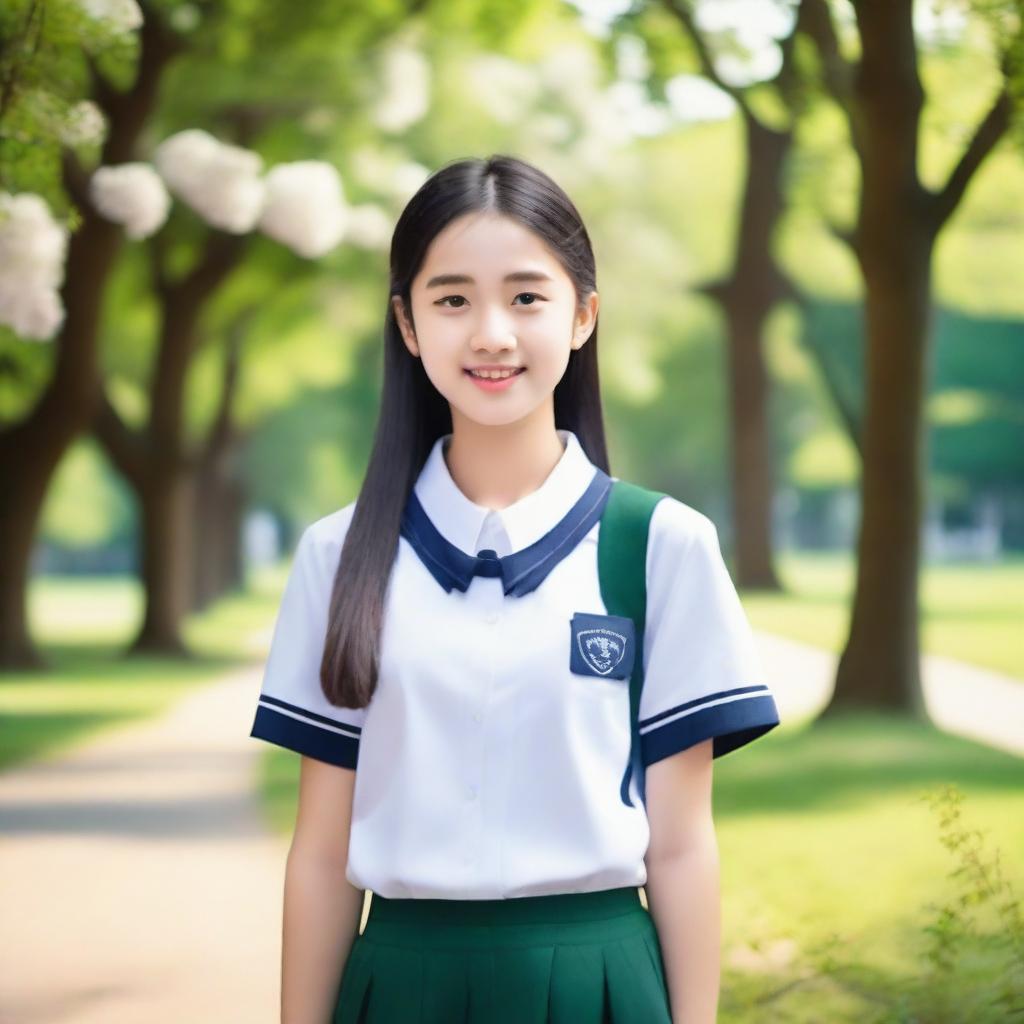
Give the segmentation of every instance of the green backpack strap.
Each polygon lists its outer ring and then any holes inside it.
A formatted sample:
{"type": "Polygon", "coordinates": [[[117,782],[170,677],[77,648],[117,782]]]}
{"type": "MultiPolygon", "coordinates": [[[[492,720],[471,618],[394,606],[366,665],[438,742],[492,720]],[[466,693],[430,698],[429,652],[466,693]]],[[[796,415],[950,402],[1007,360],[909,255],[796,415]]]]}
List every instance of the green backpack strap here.
{"type": "Polygon", "coordinates": [[[598,567],[601,596],[609,614],[627,616],[634,621],[635,648],[633,668],[629,683],[631,732],[630,756],[620,786],[620,797],[626,806],[634,806],[629,794],[630,779],[635,773],[641,801],[645,805],[644,771],[640,751],[639,718],[640,699],[643,682],[643,644],[646,613],[646,566],[649,526],[655,505],[667,495],[616,478],[601,518],[598,536],[598,567]]]}

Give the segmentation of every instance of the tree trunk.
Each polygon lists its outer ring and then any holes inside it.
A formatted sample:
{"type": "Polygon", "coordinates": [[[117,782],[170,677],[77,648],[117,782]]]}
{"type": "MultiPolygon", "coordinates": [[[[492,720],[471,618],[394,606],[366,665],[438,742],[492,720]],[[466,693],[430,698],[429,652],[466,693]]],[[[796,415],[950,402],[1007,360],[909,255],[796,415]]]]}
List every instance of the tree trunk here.
{"type": "Polygon", "coordinates": [[[744,189],[736,248],[736,262],[729,286],[723,291],[722,300],[728,331],[728,361],[731,439],[730,460],[734,525],[735,579],[742,588],[781,589],[774,566],[772,531],[773,485],[771,431],[768,413],[770,390],[763,354],[764,325],[773,307],[791,291],[778,271],[773,258],[772,239],[784,206],[781,188],[783,165],[792,143],[792,134],[768,129],[749,116],[744,116],[748,173],[744,177],[744,189]]]}
{"type": "Polygon", "coordinates": [[[867,5],[858,12],[864,52],[854,84],[855,115],[860,128],[863,178],[856,234],[856,249],[865,285],[866,369],[862,448],[861,517],[857,547],[857,573],[849,637],[839,662],[834,697],[825,713],[863,705],[924,713],[920,682],[918,577],[925,460],[924,396],[930,328],[930,282],[934,227],[917,172],[918,123],[924,95],[918,78],[909,4],[867,5]]]}
{"type": "Polygon", "coordinates": [[[25,605],[33,543],[41,508],[54,471],[71,444],[88,426],[99,395],[96,365],[100,295],[120,243],[120,228],[89,218],[70,239],[63,297],[66,323],[55,343],[58,349],[54,373],[33,410],[23,419],[0,433],[0,548],[0,668],[40,668],[46,663],[29,638],[25,605]]]}
{"type": "Polygon", "coordinates": [[[4,567],[0,577],[0,668],[9,669],[43,668],[47,663],[31,642],[27,623],[26,600],[34,535],[45,493],[57,463],[70,442],[67,436],[73,426],[69,423],[60,429],[44,434],[38,431],[27,435],[35,442],[32,446],[19,449],[16,445],[5,444],[0,447],[0,477],[12,483],[0,489],[0,563],[4,567]],[[50,442],[45,445],[41,443],[44,437],[50,442]]]}
{"type": "Polygon", "coordinates": [[[223,594],[244,585],[244,568],[242,554],[242,530],[246,503],[244,489],[240,482],[205,465],[197,491],[196,522],[201,525],[196,534],[194,584],[192,611],[200,611],[223,594]]]}
{"type": "Polygon", "coordinates": [[[179,466],[152,464],[138,490],[141,512],[141,571],[146,600],[143,624],[131,647],[133,652],[141,651],[180,655],[189,653],[180,636],[180,622],[191,606],[193,551],[194,473],[179,466]]]}
{"type": "MultiPolygon", "coordinates": [[[[156,253],[152,258],[161,310],[159,343],[151,380],[149,419],[140,431],[125,425],[110,400],[104,400],[94,425],[96,437],[137,495],[141,509],[140,561],[146,598],[145,622],[131,649],[174,654],[187,653],[179,634],[182,617],[194,607],[195,564],[194,521],[199,468],[205,456],[191,452],[185,429],[185,392],[189,366],[198,344],[198,322],[205,305],[241,259],[247,244],[244,237],[211,230],[191,271],[174,284],[168,284],[156,253]]],[[[230,387],[226,386],[227,396],[218,416],[208,459],[214,460],[230,439],[230,387]]],[[[231,362],[231,375],[237,372],[237,362],[231,362]]]]}

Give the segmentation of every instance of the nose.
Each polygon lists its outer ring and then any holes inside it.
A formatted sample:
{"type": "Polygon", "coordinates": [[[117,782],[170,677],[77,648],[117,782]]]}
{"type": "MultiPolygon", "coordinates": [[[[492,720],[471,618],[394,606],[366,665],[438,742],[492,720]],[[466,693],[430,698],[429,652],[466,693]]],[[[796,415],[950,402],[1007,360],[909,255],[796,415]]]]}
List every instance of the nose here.
{"type": "Polygon", "coordinates": [[[483,315],[480,323],[471,340],[471,346],[474,351],[494,352],[514,349],[517,343],[515,335],[512,331],[503,311],[486,311],[483,315]]]}

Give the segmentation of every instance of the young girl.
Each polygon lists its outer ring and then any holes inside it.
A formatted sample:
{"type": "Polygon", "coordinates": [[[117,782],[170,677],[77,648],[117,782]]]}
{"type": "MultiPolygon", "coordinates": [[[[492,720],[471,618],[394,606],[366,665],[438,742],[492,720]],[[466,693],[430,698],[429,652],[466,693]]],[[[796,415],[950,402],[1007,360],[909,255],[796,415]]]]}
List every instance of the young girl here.
{"type": "Polygon", "coordinates": [[[772,694],[760,679],[749,628],[708,517],[669,495],[655,496],[644,557],[617,560],[646,586],[646,620],[611,613],[601,586],[597,543],[613,486],[630,487],[609,474],[598,382],[596,277],[590,240],[574,204],[548,176],[517,158],[496,156],[449,163],[418,189],[398,220],[392,241],[382,403],[371,457],[358,500],[310,525],[301,536],[281,604],[251,735],[302,754],[298,816],[286,866],[282,970],[282,1024],[712,1024],[718,1002],[720,929],[717,851],[711,811],[712,759],[762,736],[780,722],[772,694]],[[373,892],[365,930],[358,932],[365,890],[373,892]],[[642,682],[637,714],[631,706],[631,678],[642,682]]]}

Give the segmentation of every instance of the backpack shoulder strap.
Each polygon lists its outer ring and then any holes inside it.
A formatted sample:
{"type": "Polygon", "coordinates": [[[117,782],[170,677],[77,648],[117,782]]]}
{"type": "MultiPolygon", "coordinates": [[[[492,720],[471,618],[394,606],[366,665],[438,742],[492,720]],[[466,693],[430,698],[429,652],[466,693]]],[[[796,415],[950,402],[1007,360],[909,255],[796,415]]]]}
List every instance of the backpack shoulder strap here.
{"type": "Polygon", "coordinates": [[[650,521],[656,504],[667,495],[616,478],[601,518],[598,536],[598,567],[601,596],[609,614],[628,616],[634,623],[635,647],[633,669],[629,683],[631,732],[630,756],[620,786],[620,797],[626,806],[634,806],[629,794],[630,779],[635,773],[641,801],[645,806],[644,772],[640,754],[639,717],[640,696],[643,683],[643,643],[646,613],[646,562],[650,521]]]}

